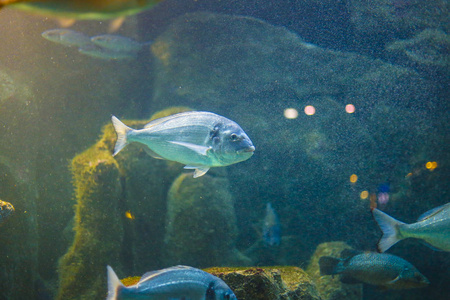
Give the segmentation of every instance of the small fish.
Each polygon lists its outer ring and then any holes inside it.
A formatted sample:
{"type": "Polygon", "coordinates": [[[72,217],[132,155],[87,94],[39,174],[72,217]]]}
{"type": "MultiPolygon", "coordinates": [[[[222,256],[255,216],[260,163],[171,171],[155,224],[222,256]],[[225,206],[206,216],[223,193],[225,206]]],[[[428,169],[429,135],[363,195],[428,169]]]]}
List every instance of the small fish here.
{"type": "Polygon", "coordinates": [[[152,44],[150,42],[146,43],[141,43],[133,39],[124,36],[108,34],[103,34],[105,35],[100,35],[91,37],[91,42],[100,47],[106,49],[113,51],[124,52],[139,52],[144,46],[152,44]]]}
{"type": "Polygon", "coordinates": [[[430,247],[436,250],[450,251],[450,203],[446,204],[433,209],[421,215],[415,224],[407,224],[397,220],[377,209],[372,210],[373,215],[380,228],[384,232],[378,244],[378,248],[380,252],[384,252],[401,240],[407,238],[414,238],[422,240],[424,242],[430,247]]]}
{"type": "Polygon", "coordinates": [[[0,200],[0,224],[1,224],[14,213],[15,210],[12,204],[11,203],[0,200]]]}
{"type": "Polygon", "coordinates": [[[267,203],[266,208],[266,214],[264,219],[263,228],[263,240],[266,245],[271,246],[276,246],[280,245],[281,241],[281,227],[278,216],[275,211],[272,207],[271,203],[267,203]]]}
{"type": "Polygon", "coordinates": [[[112,115],[112,122],[118,135],[113,155],[117,155],[129,142],[138,142],[147,146],[149,154],[156,158],[179,162],[186,165],[184,169],[195,169],[194,178],[204,175],[212,167],[228,166],[246,160],[252,156],[255,149],[250,139],[238,124],[226,118],[210,112],[191,111],[172,115],[154,120],[149,123],[142,130],[135,130],[125,125],[116,117],[112,115]]]}
{"type": "Polygon", "coordinates": [[[93,45],[87,45],[83,46],[78,49],[79,53],[88,56],[99,59],[106,60],[131,60],[137,58],[136,53],[124,52],[115,51],[111,51],[107,49],[103,49],[97,46],[92,44],[93,45]]]}
{"type": "Polygon", "coordinates": [[[40,35],[46,39],[52,42],[60,44],[69,47],[75,46],[76,47],[81,47],[92,44],[89,37],[83,33],[68,29],[53,29],[45,31],[40,35]]]}
{"type": "Polygon", "coordinates": [[[401,258],[390,254],[370,252],[364,252],[345,249],[341,254],[342,259],[326,256],[319,258],[320,275],[328,275],[341,274],[340,280],[344,283],[352,284],[361,283],[365,283],[391,289],[403,289],[424,287],[429,284],[428,279],[415,268],[412,264],[401,258]]]}
{"type": "Polygon", "coordinates": [[[52,16],[68,18],[92,20],[100,20],[132,15],[143,11],[149,9],[153,6],[162,1],[163,0],[0,0],[0,8],[5,5],[7,5],[12,8],[15,8],[47,16],[52,16]]]}
{"type": "Polygon", "coordinates": [[[177,266],[147,273],[143,275],[137,284],[127,287],[122,284],[111,267],[107,265],[108,289],[108,293],[107,300],[126,299],[141,299],[164,300],[192,299],[199,300],[237,300],[232,290],[221,279],[201,270],[192,267],[184,266],[177,266]]]}

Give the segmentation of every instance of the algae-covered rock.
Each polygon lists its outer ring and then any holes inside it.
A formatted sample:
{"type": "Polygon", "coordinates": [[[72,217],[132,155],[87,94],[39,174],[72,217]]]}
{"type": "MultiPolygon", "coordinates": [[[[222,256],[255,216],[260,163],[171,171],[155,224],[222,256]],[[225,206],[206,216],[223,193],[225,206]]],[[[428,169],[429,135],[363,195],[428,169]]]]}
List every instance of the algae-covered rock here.
{"type": "Polygon", "coordinates": [[[313,279],[321,297],[325,300],[338,300],[342,299],[351,300],[355,300],[362,299],[362,284],[356,284],[352,285],[341,283],[338,276],[320,276],[319,259],[323,256],[327,256],[340,257],[340,253],[345,249],[352,249],[350,246],[343,242],[327,242],[319,245],[311,258],[310,263],[306,271],[313,279]]]}
{"type": "Polygon", "coordinates": [[[101,140],[95,145],[73,159],[72,166],[77,204],[76,203],[75,224],[74,228],[75,237],[72,245],[66,254],[61,258],[59,266],[60,282],[59,291],[57,299],[102,299],[105,295],[106,277],[99,274],[105,274],[105,266],[109,264],[118,265],[120,249],[123,238],[123,226],[120,220],[120,212],[118,205],[121,195],[121,189],[118,165],[111,154],[108,144],[105,140],[101,140]]]}
{"type": "Polygon", "coordinates": [[[399,62],[408,66],[416,66],[420,69],[424,70],[441,72],[443,74],[449,74],[450,59],[448,55],[450,48],[450,36],[442,30],[436,29],[426,29],[409,39],[403,40],[398,40],[387,45],[386,50],[392,55],[396,57],[399,62]]]}
{"type": "Polygon", "coordinates": [[[167,227],[165,239],[166,263],[170,265],[183,264],[192,265],[198,267],[205,267],[217,265],[244,264],[251,262],[235,250],[235,242],[237,235],[237,228],[232,195],[229,191],[229,183],[227,178],[210,174],[197,178],[193,178],[191,173],[183,173],[173,183],[169,191],[167,199],[167,227]]]}
{"type": "Polygon", "coordinates": [[[282,266],[278,267],[239,268],[213,268],[205,269],[205,271],[217,276],[225,281],[235,293],[236,297],[240,300],[315,300],[321,299],[312,280],[305,271],[297,267],[287,266],[282,266]]]}

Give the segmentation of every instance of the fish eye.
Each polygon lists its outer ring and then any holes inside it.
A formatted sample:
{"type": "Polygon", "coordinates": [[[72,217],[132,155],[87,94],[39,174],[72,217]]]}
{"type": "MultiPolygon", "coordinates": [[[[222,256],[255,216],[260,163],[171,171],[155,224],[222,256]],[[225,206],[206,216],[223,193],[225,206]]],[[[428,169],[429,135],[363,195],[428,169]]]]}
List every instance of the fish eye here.
{"type": "Polygon", "coordinates": [[[224,299],[227,300],[231,299],[231,294],[227,292],[227,293],[224,294],[224,299]]]}
{"type": "Polygon", "coordinates": [[[236,141],[238,138],[237,134],[234,133],[230,135],[230,139],[233,141],[236,141]]]}

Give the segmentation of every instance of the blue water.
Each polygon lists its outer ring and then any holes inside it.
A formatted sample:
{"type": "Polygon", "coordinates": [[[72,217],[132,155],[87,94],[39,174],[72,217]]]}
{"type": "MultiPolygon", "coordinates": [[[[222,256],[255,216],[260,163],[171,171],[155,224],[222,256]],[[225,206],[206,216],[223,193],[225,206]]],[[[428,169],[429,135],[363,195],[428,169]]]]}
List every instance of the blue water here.
{"type": "MultiPolygon", "coordinates": [[[[355,249],[374,251],[381,233],[371,215],[370,207],[374,205],[400,220],[410,224],[427,210],[449,202],[449,192],[448,39],[448,1],[381,1],[368,4],[364,1],[264,1],[244,0],[204,1],[166,0],[151,10],[126,19],[115,33],[143,42],[154,41],[131,60],[106,60],[82,55],[76,47],[65,47],[41,38],[42,31],[61,27],[61,20],[6,8],[0,12],[0,199],[14,205],[16,213],[0,224],[0,299],[95,299],[87,291],[96,277],[106,290],[106,263],[111,264],[121,278],[177,264],[187,264],[201,268],[222,265],[293,265],[306,268],[319,243],[342,241],[355,249]],[[77,198],[72,159],[98,141],[103,126],[109,124],[111,114],[125,120],[148,120],[154,113],[174,106],[213,112],[236,121],[253,141],[257,151],[249,160],[228,167],[213,169],[196,181],[187,179],[179,189],[180,196],[169,195],[176,178],[186,172],[181,164],[171,165],[149,157],[138,147],[130,146],[128,160],[117,157],[121,172],[116,183],[120,192],[111,190],[111,200],[102,205],[87,206],[85,211],[77,211],[77,198]],[[281,223],[282,242],[278,248],[253,251],[261,240],[266,206],[270,201],[281,223]],[[67,251],[75,256],[73,265],[91,264],[91,273],[68,273],[67,251]],[[81,245],[95,235],[101,243],[87,251],[69,252],[72,244],[81,245]],[[75,225],[96,224],[77,237],[73,229],[75,225]],[[247,258],[238,260],[231,253],[236,250],[247,258]],[[170,214],[171,209],[184,209],[186,214],[170,214]],[[288,116],[286,109],[297,112],[297,116],[288,116]],[[83,274],[89,274],[89,283],[83,282],[83,274]],[[308,106],[314,107],[314,114],[309,114],[308,106]]],[[[448,299],[450,255],[446,252],[433,250],[414,240],[405,240],[387,251],[409,261],[432,282],[427,288],[395,291],[364,285],[362,299],[448,299]]],[[[93,36],[106,33],[110,25],[109,21],[77,21],[68,28],[93,36]]],[[[100,176],[94,179],[109,186],[109,181],[100,176]]],[[[90,165],[103,162],[94,159],[90,165]]]]}

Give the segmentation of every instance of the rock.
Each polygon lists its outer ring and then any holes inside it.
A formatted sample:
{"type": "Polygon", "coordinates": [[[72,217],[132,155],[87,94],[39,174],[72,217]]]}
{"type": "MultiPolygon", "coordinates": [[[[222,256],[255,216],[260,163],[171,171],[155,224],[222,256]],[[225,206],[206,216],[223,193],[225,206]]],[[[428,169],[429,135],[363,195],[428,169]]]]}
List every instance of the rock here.
{"type": "Polygon", "coordinates": [[[250,265],[250,260],[236,250],[235,245],[237,234],[237,228],[233,202],[233,198],[229,191],[229,182],[226,177],[218,176],[211,172],[199,178],[193,178],[191,173],[183,173],[173,182],[167,197],[167,227],[165,239],[166,265],[184,264],[199,267],[205,267],[217,265],[250,265]]]}
{"type": "Polygon", "coordinates": [[[449,71],[450,61],[448,54],[450,50],[450,36],[441,30],[435,29],[426,29],[409,39],[403,40],[398,40],[387,45],[385,49],[401,63],[407,66],[415,67],[421,70],[425,70],[429,72],[437,72],[448,75],[449,71]]]}
{"type": "Polygon", "coordinates": [[[311,258],[310,263],[306,271],[314,281],[321,297],[325,300],[338,300],[342,299],[351,300],[358,300],[362,299],[362,284],[349,285],[341,283],[338,276],[320,276],[319,261],[320,257],[327,256],[340,257],[340,253],[345,249],[352,249],[350,246],[343,242],[327,242],[319,245],[311,258]]]}
{"type": "Polygon", "coordinates": [[[74,227],[75,235],[73,243],[66,254],[60,259],[59,266],[60,284],[57,299],[99,299],[105,297],[106,277],[98,274],[105,274],[105,266],[109,264],[117,265],[119,261],[120,249],[123,239],[123,225],[120,221],[121,213],[118,204],[121,197],[121,189],[119,167],[106,146],[104,140],[100,140],[98,143],[74,158],[72,162],[72,169],[77,200],[74,227]]]}
{"type": "Polygon", "coordinates": [[[242,268],[213,268],[205,269],[205,271],[217,276],[225,281],[235,293],[236,297],[240,300],[316,300],[321,299],[312,280],[305,271],[297,267],[287,266],[281,267],[242,268]]]}
{"type": "Polygon", "coordinates": [[[368,2],[363,0],[350,0],[348,6],[352,22],[355,28],[358,37],[362,39],[375,39],[371,42],[374,44],[381,39],[385,41],[411,32],[415,33],[426,28],[437,28],[441,27],[447,32],[449,28],[448,19],[448,4],[444,1],[435,0],[425,1],[397,0],[377,0],[368,2]]]}

